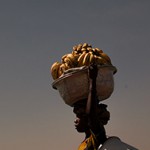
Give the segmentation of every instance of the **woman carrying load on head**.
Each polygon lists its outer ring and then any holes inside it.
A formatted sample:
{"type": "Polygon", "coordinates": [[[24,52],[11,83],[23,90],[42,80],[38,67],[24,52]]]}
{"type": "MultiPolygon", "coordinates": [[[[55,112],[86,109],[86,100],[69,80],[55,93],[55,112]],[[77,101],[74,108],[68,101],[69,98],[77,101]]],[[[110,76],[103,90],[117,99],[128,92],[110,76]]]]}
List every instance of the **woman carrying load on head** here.
{"type": "Polygon", "coordinates": [[[99,146],[103,144],[107,139],[106,134],[104,127],[108,122],[108,121],[110,118],[110,114],[108,110],[107,109],[107,105],[103,104],[98,104],[96,108],[96,115],[94,119],[94,122],[89,125],[89,119],[85,111],[86,108],[85,101],[81,101],[83,102],[80,102],[75,105],[74,106],[73,112],[77,115],[76,116],[75,122],[74,120],[76,130],[80,133],[85,133],[85,138],[78,148],[78,150],[97,150],[99,146]],[[94,124],[94,125],[91,124],[95,123],[94,124]]]}

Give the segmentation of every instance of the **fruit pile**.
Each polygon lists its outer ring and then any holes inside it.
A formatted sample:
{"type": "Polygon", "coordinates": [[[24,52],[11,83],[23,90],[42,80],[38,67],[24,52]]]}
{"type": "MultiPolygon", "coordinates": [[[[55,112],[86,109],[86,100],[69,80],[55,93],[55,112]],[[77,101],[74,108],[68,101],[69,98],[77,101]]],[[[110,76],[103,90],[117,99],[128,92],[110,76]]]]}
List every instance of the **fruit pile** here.
{"type": "Polygon", "coordinates": [[[105,65],[112,65],[111,62],[111,60],[108,55],[104,53],[101,49],[97,48],[92,48],[92,46],[86,43],[82,44],[80,44],[76,46],[73,47],[72,53],[66,54],[61,58],[61,62],[57,62],[53,63],[50,69],[51,74],[54,80],[55,80],[61,76],[65,71],[71,68],[74,68],[84,66],[89,66],[90,64],[105,65]]]}

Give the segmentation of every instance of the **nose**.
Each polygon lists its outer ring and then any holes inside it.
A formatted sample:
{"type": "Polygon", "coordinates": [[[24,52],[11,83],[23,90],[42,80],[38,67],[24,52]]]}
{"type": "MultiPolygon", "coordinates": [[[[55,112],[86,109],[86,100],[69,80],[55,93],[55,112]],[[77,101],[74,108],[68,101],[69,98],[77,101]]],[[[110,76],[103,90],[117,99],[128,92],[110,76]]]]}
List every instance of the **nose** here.
{"type": "Polygon", "coordinates": [[[75,118],[74,122],[75,124],[79,123],[79,118],[75,118]]]}

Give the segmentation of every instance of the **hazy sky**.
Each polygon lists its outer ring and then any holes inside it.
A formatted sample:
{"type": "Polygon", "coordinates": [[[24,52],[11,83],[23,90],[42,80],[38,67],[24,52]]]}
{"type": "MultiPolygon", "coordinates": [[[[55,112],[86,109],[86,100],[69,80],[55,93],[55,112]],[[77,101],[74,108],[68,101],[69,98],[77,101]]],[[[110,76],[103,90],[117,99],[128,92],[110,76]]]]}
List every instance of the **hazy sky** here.
{"type": "Polygon", "coordinates": [[[65,104],[59,95],[58,91],[52,89],[51,85],[53,81],[50,74],[49,69],[53,62],[60,61],[61,56],[72,51],[72,47],[77,44],[86,42],[90,44],[94,47],[99,47],[111,57],[113,65],[117,67],[119,71],[115,75],[115,89],[111,97],[102,103],[106,103],[111,114],[111,119],[106,127],[106,133],[110,136],[118,136],[123,141],[142,150],[149,150],[150,120],[150,80],[149,76],[150,72],[150,16],[150,1],[146,0],[60,0],[1,0],[0,5],[0,86],[0,150],[56,150],[60,149],[65,150],[77,150],[77,147],[84,138],[84,134],[79,133],[75,130],[73,121],[75,116],[72,111],[72,108],[65,104]]]}

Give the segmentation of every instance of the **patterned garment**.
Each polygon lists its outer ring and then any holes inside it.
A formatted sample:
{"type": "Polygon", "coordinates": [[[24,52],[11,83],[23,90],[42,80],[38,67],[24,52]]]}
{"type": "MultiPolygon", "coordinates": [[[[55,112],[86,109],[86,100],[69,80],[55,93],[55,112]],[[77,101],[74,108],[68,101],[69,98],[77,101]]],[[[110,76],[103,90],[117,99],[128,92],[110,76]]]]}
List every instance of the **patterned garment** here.
{"type": "Polygon", "coordinates": [[[86,138],[80,145],[78,149],[79,150],[97,150],[98,146],[96,143],[97,143],[97,141],[95,136],[91,131],[91,133],[90,137],[86,138]]]}

